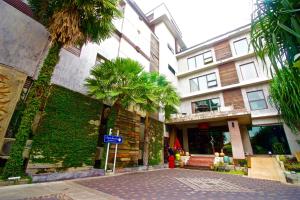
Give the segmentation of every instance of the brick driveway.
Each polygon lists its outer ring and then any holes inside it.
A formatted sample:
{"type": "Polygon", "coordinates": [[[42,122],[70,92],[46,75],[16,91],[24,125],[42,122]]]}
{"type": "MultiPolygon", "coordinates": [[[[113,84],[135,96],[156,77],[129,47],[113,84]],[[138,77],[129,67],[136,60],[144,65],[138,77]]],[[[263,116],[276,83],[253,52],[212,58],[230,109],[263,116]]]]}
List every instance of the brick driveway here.
{"type": "Polygon", "coordinates": [[[245,200],[252,199],[276,199],[285,200],[300,199],[300,187],[283,184],[279,182],[254,179],[233,175],[221,174],[209,171],[204,171],[180,169],[175,169],[171,170],[167,169],[142,173],[126,174],[118,176],[94,179],[76,181],[77,184],[106,193],[124,199],[132,200],[136,199],[140,200],[145,199],[184,199],[188,200],[197,199],[234,199],[236,200],[241,199],[245,200]]]}

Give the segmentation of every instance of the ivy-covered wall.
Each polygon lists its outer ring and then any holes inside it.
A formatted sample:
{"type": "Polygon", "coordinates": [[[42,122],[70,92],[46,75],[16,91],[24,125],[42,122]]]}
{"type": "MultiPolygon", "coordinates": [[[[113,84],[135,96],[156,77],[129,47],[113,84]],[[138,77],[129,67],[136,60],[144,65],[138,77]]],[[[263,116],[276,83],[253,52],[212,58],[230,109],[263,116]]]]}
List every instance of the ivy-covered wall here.
{"type": "Polygon", "coordinates": [[[157,165],[162,163],[162,159],[163,141],[163,135],[164,131],[163,127],[163,123],[154,119],[150,119],[150,135],[149,154],[149,165],[157,165]]]}
{"type": "Polygon", "coordinates": [[[33,142],[31,154],[31,163],[57,163],[62,162],[62,166],[66,168],[71,167],[79,167],[87,165],[93,165],[94,161],[97,143],[99,122],[102,105],[99,101],[95,100],[83,95],[58,86],[52,86],[50,95],[47,102],[46,107],[39,126],[36,133],[33,138],[33,142]]]}

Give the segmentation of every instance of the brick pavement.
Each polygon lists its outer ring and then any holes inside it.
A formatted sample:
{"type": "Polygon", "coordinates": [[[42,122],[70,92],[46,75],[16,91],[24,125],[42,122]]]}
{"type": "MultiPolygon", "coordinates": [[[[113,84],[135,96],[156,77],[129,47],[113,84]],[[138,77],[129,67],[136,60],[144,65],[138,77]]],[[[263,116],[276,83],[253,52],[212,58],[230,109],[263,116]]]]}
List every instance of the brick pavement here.
{"type": "Polygon", "coordinates": [[[300,199],[300,187],[279,183],[281,182],[255,179],[233,175],[221,174],[209,171],[192,170],[182,169],[164,170],[154,171],[143,173],[126,174],[119,176],[103,178],[104,179],[81,180],[75,182],[84,186],[128,200],[157,199],[186,199],[190,200],[207,199],[233,199],[237,200],[241,199],[245,200],[252,199],[274,199],[287,200],[300,199]]]}
{"type": "Polygon", "coordinates": [[[134,173],[112,176],[81,179],[55,182],[24,185],[9,186],[0,188],[0,200],[94,200],[115,200],[119,199],[132,200],[156,200],[163,199],[174,200],[180,199],[185,200],[214,199],[223,200],[227,199],[242,200],[278,199],[283,200],[293,200],[300,199],[300,187],[281,183],[280,182],[248,178],[235,175],[220,174],[215,172],[209,171],[178,169],[165,169],[155,171],[134,173]]]}

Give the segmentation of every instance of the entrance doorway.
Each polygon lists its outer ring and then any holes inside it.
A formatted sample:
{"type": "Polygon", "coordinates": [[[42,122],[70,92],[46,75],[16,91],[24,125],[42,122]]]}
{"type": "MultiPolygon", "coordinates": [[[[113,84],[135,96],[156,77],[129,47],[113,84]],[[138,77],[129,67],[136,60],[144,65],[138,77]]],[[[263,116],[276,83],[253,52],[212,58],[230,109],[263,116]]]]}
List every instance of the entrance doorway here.
{"type": "Polygon", "coordinates": [[[188,140],[189,150],[190,154],[206,154],[210,155],[215,153],[216,152],[221,152],[221,149],[223,149],[225,153],[231,155],[232,153],[231,149],[230,136],[227,126],[221,126],[219,127],[210,127],[209,129],[189,128],[188,129],[188,140]]]}

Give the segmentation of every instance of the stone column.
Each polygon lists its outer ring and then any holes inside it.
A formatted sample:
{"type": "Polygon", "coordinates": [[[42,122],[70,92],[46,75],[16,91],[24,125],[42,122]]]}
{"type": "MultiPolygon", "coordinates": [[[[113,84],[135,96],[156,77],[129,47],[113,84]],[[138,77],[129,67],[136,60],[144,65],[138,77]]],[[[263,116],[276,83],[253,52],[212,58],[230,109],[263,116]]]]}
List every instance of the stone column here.
{"type": "Polygon", "coordinates": [[[233,155],[233,159],[245,159],[244,150],[241,135],[238,121],[236,120],[230,120],[232,121],[228,121],[228,126],[230,134],[231,139],[232,151],[233,155]]]}
{"type": "Polygon", "coordinates": [[[183,147],[186,152],[189,152],[188,139],[188,135],[187,128],[183,128],[183,147]]]}
{"type": "Polygon", "coordinates": [[[246,126],[240,126],[241,135],[244,149],[245,153],[247,153],[249,155],[253,155],[252,145],[251,144],[249,134],[246,126]]]}

